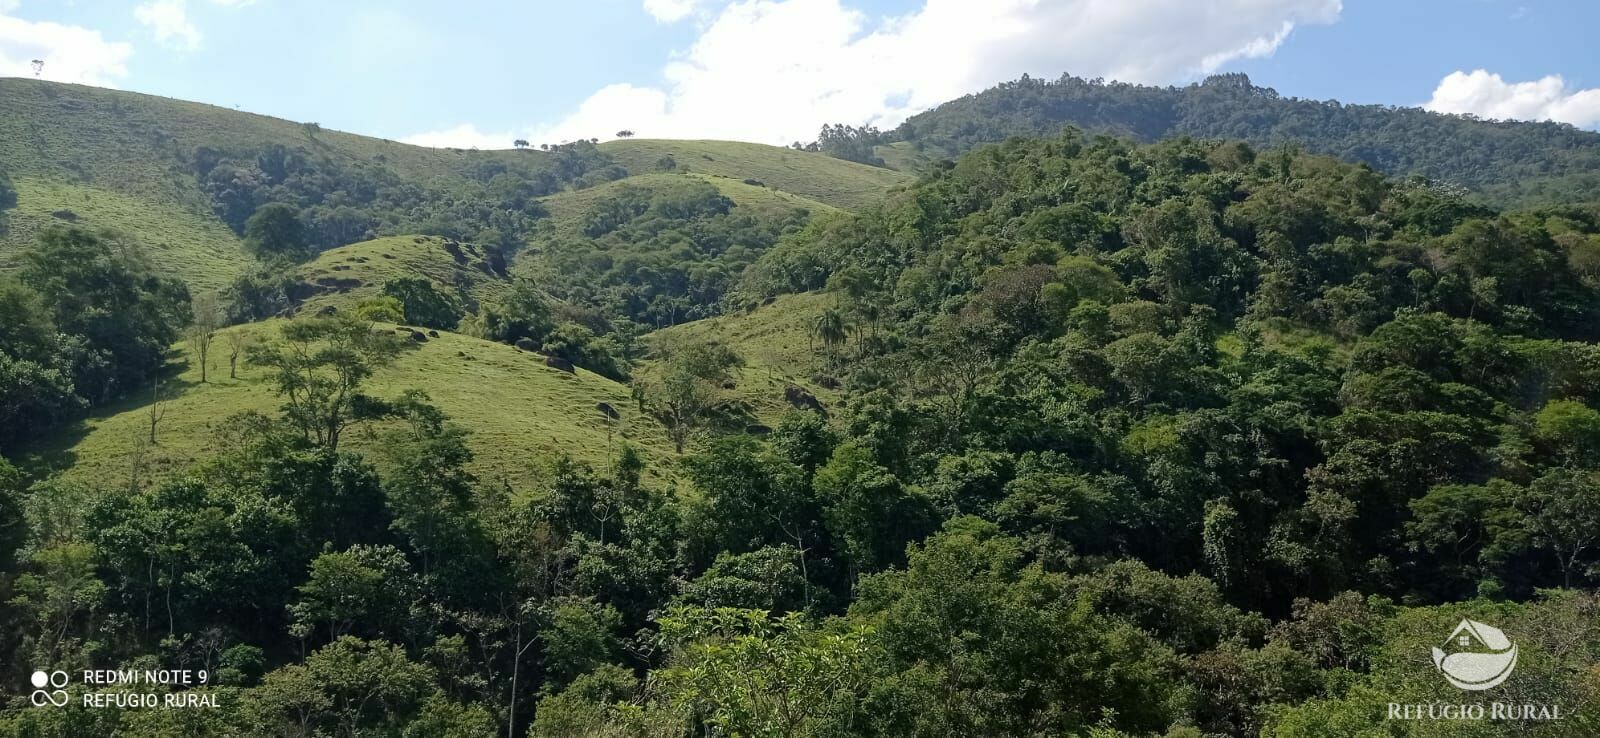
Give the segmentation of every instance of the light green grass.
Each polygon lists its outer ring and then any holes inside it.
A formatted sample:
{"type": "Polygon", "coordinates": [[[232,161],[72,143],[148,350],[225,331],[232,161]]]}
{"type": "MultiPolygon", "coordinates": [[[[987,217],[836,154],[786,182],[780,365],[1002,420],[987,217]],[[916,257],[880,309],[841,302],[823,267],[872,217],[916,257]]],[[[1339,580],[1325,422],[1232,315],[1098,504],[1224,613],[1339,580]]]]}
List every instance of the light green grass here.
{"type": "Polygon", "coordinates": [[[220,289],[251,261],[233,232],[209,214],[192,212],[182,201],[157,198],[143,198],[112,189],[50,181],[33,177],[17,178],[18,208],[6,212],[9,228],[0,238],[0,271],[16,268],[22,251],[32,247],[39,232],[54,225],[74,224],[93,229],[115,229],[140,245],[157,274],[184,279],[196,291],[220,289]]]}
{"type": "Polygon", "coordinates": [[[708,182],[735,203],[735,207],[748,209],[764,216],[780,217],[796,209],[806,210],[812,214],[839,213],[840,209],[826,203],[772,188],[746,184],[741,180],[707,174],[646,172],[581,190],[565,191],[540,200],[549,215],[541,224],[547,234],[578,235],[582,229],[584,216],[600,201],[617,195],[625,187],[635,187],[647,189],[669,188],[690,181],[708,182]]]}
{"type": "Polygon", "coordinates": [[[857,210],[880,201],[888,191],[913,179],[909,174],[832,158],[822,154],[742,142],[677,140],[629,140],[606,142],[599,147],[634,175],[653,172],[663,157],[672,156],[680,169],[742,181],[747,178],[762,181],[767,187],[791,193],[847,210],[857,210]]]}
{"type": "Polygon", "coordinates": [[[447,239],[425,236],[398,236],[381,238],[325,251],[312,261],[298,267],[296,273],[306,290],[300,310],[305,313],[328,305],[344,311],[352,308],[363,299],[380,295],[385,282],[406,277],[423,277],[454,294],[458,289],[474,302],[492,298],[508,286],[508,280],[494,273],[485,261],[482,250],[473,244],[457,243],[455,247],[459,257],[447,248],[447,239]]]}
{"type": "Polygon", "coordinates": [[[840,394],[820,386],[813,378],[826,372],[825,357],[811,346],[808,337],[811,326],[818,315],[835,301],[835,296],[821,293],[804,293],[780,296],[770,304],[758,307],[752,312],[727,315],[682,324],[651,333],[645,339],[652,345],[683,339],[716,340],[729,344],[744,360],[745,366],[738,371],[734,395],[749,407],[758,422],[771,426],[792,408],[783,395],[788,384],[794,384],[805,388],[832,408],[840,394]]]}
{"type": "Polygon", "coordinates": [[[184,278],[199,290],[221,285],[249,261],[231,231],[212,213],[210,199],[195,177],[194,157],[199,146],[239,155],[251,153],[275,144],[344,162],[379,162],[408,183],[445,191],[464,190],[475,169],[483,163],[548,156],[541,151],[469,151],[432,149],[312,127],[289,121],[202,104],[119,91],[14,78],[0,79],[0,164],[19,185],[19,209],[10,212],[11,234],[0,238],[0,271],[15,265],[17,251],[28,244],[53,210],[72,209],[89,225],[120,229],[147,247],[161,272],[184,278]]]}
{"type": "MultiPolygon", "coordinates": [[[[470,429],[469,444],[476,456],[471,468],[485,482],[525,486],[536,472],[534,462],[543,454],[563,452],[600,466],[608,461],[624,441],[634,444],[651,460],[671,458],[672,450],[657,422],[637,412],[624,385],[581,369],[572,375],[545,366],[542,356],[448,332],[411,349],[370,381],[369,393],[389,398],[409,389],[421,389],[458,424],[470,429]],[[608,439],[608,424],[595,406],[606,401],[623,415],[608,439]]],[[[200,385],[198,367],[190,365],[172,385],[175,389],[158,428],[158,443],[151,448],[140,442],[148,434],[148,395],[130,398],[60,432],[34,449],[23,461],[39,472],[60,468],[67,479],[102,485],[126,484],[142,446],[150,480],[169,477],[218,452],[214,431],[225,418],[248,410],[275,413],[282,403],[266,382],[264,370],[242,365],[238,380],[227,379],[226,341],[219,337],[213,348],[210,382],[200,385]]],[[[378,461],[381,425],[361,427],[347,434],[344,446],[378,461]]],[[[276,335],[276,322],[228,329],[250,331],[257,337],[276,335]]]]}
{"type": "Polygon", "coordinates": [[[919,172],[933,162],[933,158],[917,149],[913,143],[903,141],[890,144],[877,146],[874,152],[890,168],[901,172],[914,173],[919,172]]]}

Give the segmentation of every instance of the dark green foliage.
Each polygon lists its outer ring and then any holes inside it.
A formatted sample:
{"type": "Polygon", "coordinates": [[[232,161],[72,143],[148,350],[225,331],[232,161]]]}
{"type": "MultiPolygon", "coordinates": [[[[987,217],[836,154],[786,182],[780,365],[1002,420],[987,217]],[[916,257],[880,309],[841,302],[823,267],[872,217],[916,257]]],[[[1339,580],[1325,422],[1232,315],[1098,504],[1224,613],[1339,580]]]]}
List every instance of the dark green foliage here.
{"type": "Polygon", "coordinates": [[[18,201],[18,197],[15,188],[9,175],[3,168],[0,168],[0,211],[16,207],[18,201]]]}
{"type": "MultiPolygon", "coordinates": [[[[511,161],[496,159],[462,163],[461,180],[451,182],[407,179],[391,169],[380,157],[371,162],[332,157],[318,148],[271,146],[252,151],[221,151],[201,146],[192,156],[196,176],[222,220],[253,244],[248,222],[257,214],[272,208],[291,213],[300,225],[290,253],[316,252],[385,235],[420,233],[497,244],[480,236],[495,232],[511,243],[531,232],[533,220],[543,214],[535,198],[554,193],[579,180],[597,184],[624,174],[588,141],[554,147],[537,156],[511,161]]],[[[273,218],[286,236],[288,219],[274,213],[273,218]]],[[[286,249],[266,248],[269,253],[283,253],[286,249]]]]}
{"type": "Polygon", "coordinates": [[[271,203],[256,210],[244,224],[243,233],[246,246],[259,258],[266,260],[282,259],[292,261],[302,261],[310,255],[303,227],[295,208],[281,203],[271,203]]]}
{"type": "Polygon", "coordinates": [[[885,165],[883,160],[875,154],[875,147],[884,141],[884,136],[876,127],[870,126],[855,127],[839,124],[837,125],[824,125],[815,144],[811,145],[807,150],[816,150],[836,158],[881,167],[885,165]]]}
{"type": "Polygon", "coordinates": [[[743,270],[785,233],[798,229],[808,216],[799,209],[775,218],[745,213],[709,183],[687,178],[681,183],[650,188],[626,186],[613,196],[596,201],[582,220],[581,233],[536,240],[539,253],[524,255],[531,265],[528,275],[555,298],[599,310],[607,318],[661,327],[716,314],[743,270]]]}
{"type": "Polygon", "coordinates": [[[383,295],[397,299],[400,303],[406,324],[439,329],[454,330],[462,315],[462,308],[455,297],[439,290],[432,282],[424,278],[408,277],[386,282],[383,287],[383,295]]]}
{"type": "Polygon", "coordinates": [[[484,305],[479,312],[478,319],[481,323],[480,331],[483,337],[492,340],[514,344],[523,339],[539,343],[555,327],[552,307],[549,300],[535,285],[525,280],[515,280],[510,289],[500,301],[484,305]]]}
{"type": "Polygon", "coordinates": [[[0,452],[10,451],[18,442],[32,440],[48,428],[62,421],[87,402],[76,393],[73,370],[74,358],[82,343],[57,334],[51,317],[37,293],[13,279],[0,279],[0,452]]]}
{"type": "Polygon", "coordinates": [[[24,266],[17,279],[0,279],[0,452],[11,452],[20,443],[38,439],[47,429],[72,417],[77,410],[143,389],[165,368],[167,350],[189,320],[189,295],[182,283],[152,276],[135,247],[112,234],[94,234],[74,227],[43,232],[36,248],[24,255],[24,266]]]}
{"type": "MultiPolygon", "coordinates": [[[[738,344],[672,335],[652,340],[635,396],[688,455],[660,460],[624,442],[603,470],[557,455],[532,459],[534,484],[472,475],[466,433],[415,391],[384,402],[365,393],[368,379],[401,351],[393,335],[349,317],[296,320],[250,354],[285,403],[280,417],[244,416],[219,426],[215,456],[154,485],[102,478],[95,489],[54,479],[31,487],[0,461],[0,662],[76,669],[154,663],[213,667],[224,706],[180,720],[173,711],[12,710],[0,714],[0,735],[210,735],[1211,736],[1393,734],[1385,703],[1461,700],[1427,658],[1463,616],[1504,627],[1520,648],[1516,673],[1496,699],[1559,702],[1570,723],[1474,723],[1481,736],[1593,734],[1600,547],[1600,361],[1595,344],[1600,216],[1583,206],[1503,213],[1465,202],[1450,191],[1295,151],[1180,139],[1147,146],[1075,134],[979,149],[877,207],[787,232],[746,277],[749,294],[826,289],[803,325],[829,371],[827,410],[790,412],[765,439],[727,431],[747,424],[738,344]],[[338,443],[358,423],[383,449],[371,463],[338,443]]],[[[12,382],[6,412],[37,424],[55,416],[103,306],[160,316],[164,290],[98,240],[58,235],[58,255],[89,261],[0,286],[0,357],[69,383],[12,382]]],[[[606,258],[689,268],[602,287],[588,298],[618,327],[663,305],[688,275],[719,259],[697,249],[740,234],[726,201],[693,187],[600,199],[572,247],[564,292],[630,273],[606,258]]],[[[482,334],[608,372],[628,369],[619,332],[520,280],[469,323],[482,334]]],[[[447,302],[431,283],[394,282],[383,307],[412,321],[447,302]]],[[[272,281],[250,278],[236,311],[271,310],[272,281]]],[[[27,683],[19,665],[0,685],[27,683]]]]}
{"type": "Polygon", "coordinates": [[[234,324],[259,321],[285,313],[294,306],[291,297],[297,282],[289,271],[276,264],[269,263],[241,272],[226,290],[227,301],[225,311],[227,321],[234,324]]]}
{"type": "Polygon", "coordinates": [[[1064,76],[1054,82],[1026,77],[945,104],[911,118],[884,138],[910,142],[927,155],[953,157],[986,143],[995,143],[1012,136],[1051,136],[1068,126],[1150,142],[1173,136],[1238,139],[1265,150],[1293,143],[1313,152],[1364,163],[1392,175],[1418,175],[1478,191],[1492,200],[1509,203],[1580,202],[1600,196],[1600,154],[1596,154],[1600,134],[1557,123],[1500,122],[1431,113],[1418,109],[1284,98],[1270,88],[1255,87],[1243,74],[1222,74],[1186,87],[1149,87],[1064,76]]]}

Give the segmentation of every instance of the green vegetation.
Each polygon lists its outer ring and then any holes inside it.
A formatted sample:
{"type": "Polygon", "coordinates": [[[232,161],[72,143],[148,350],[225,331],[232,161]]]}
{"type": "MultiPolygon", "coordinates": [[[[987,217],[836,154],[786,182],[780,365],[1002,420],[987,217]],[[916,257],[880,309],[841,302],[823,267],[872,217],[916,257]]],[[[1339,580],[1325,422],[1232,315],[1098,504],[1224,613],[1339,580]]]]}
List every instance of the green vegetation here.
{"type": "Polygon", "coordinates": [[[21,266],[21,255],[36,242],[40,234],[54,227],[74,225],[92,230],[116,230],[126,240],[137,243],[151,262],[151,267],[158,275],[185,280],[194,289],[217,289],[226,285],[251,262],[238,236],[214,218],[174,202],[152,199],[115,189],[29,177],[16,179],[17,208],[0,213],[7,227],[0,229],[0,272],[13,271],[21,266]]]}
{"type": "MultiPolygon", "coordinates": [[[[365,390],[376,397],[393,398],[408,390],[420,390],[459,424],[472,430],[467,443],[476,455],[469,468],[483,479],[525,483],[539,474],[535,460],[544,454],[567,453],[588,463],[603,464],[629,442],[652,458],[671,454],[671,446],[658,424],[632,410],[628,386],[582,370],[570,374],[545,365],[543,357],[511,347],[442,331],[402,353],[390,367],[376,371],[365,390]],[[614,421],[596,407],[601,402],[615,408],[621,419],[614,421]],[[484,402],[485,392],[494,394],[495,402],[484,402]]],[[[171,478],[217,452],[227,418],[244,412],[273,413],[283,402],[273,393],[267,372],[240,359],[235,380],[225,370],[232,338],[242,337],[247,348],[274,339],[282,321],[223,329],[218,336],[209,383],[199,383],[199,367],[191,361],[165,385],[157,444],[148,444],[149,397],[137,395],[98,411],[41,446],[29,447],[10,457],[30,460],[30,466],[61,469],[67,479],[87,483],[124,485],[132,476],[145,481],[171,478]]],[[[357,454],[376,456],[383,446],[382,435],[358,428],[344,445],[357,454]]],[[[410,343],[412,330],[379,326],[410,343]]],[[[394,421],[378,421],[380,430],[394,421]]]]}
{"type": "Polygon", "coordinates": [[[0,234],[0,268],[7,267],[56,212],[96,228],[115,227],[148,248],[166,251],[170,275],[210,289],[227,283],[250,259],[239,249],[246,222],[259,208],[272,204],[293,208],[306,244],[316,251],[391,234],[424,233],[512,249],[540,214],[534,199],[573,185],[588,185],[624,174],[586,143],[552,149],[488,152],[427,149],[198,104],[102,89],[10,78],[0,81],[0,162],[17,184],[18,205],[7,234],[0,234]]]}
{"type": "Polygon", "coordinates": [[[513,271],[548,290],[554,297],[595,311],[605,319],[662,327],[715,314],[745,268],[783,235],[800,230],[809,216],[803,209],[784,212],[756,209],[749,213],[715,186],[699,178],[677,177],[651,180],[647,185],[621,184],[601,196],[585,198],[585,207],[566,212],[551,236],[536,238],[519,258],[513,271]]]}
{"type": "MultiPolygon", "coordinates": [[[[1148,145],[1078,132],[980,147],[902,187],[897,174],[810,152],[696,142],[624,141],[600,147],[634,176],[597,166],[546,197],[521,187],[560,152],[396,154],[394,164],[346,157],[366,140],[245,117],[269,136],[218,161],[270,175],[241,224],[262,263],[196,292],[146,264],[136,240],[79,228],[44,230],[0,291],[0,696],[24,706],[31,669],[204,668],[208,710],[13,707],[0,712],[0,737],[66,736],[1089,736],[1093,738],[1373,735],[1577,736],[1597,733],[1600,555],[1600,206],[1492,209],[1456,188],[1282,147],[1176,137],[1148,145]],[[1387,705],[1476,702],[1444,680],[1429,658],[1465,617],[1502,627],[1518,646],[1516,673],[1487,699],[1560,705],[1565,721],[1389,721],[1387,705]],[[323,178],[348,184],[399,177],[428,185],[359,201],[385,225],[444,218],[486,233],[368,238],[286,263],[301,242],[318,250],[312,193],[323,178]],[[485,201],[520,214],[515,232],[473,220],[485,201]],[[529,156],[519,174],[473,168],[529,156]]],[[[834,154],[916,161],[915,142],[851,126],[829,128],[834,154]]],[[[143,101],[137,97],[6,82],[27,105],[143,101]]],[[[14,170],[25,211],[31,181],[58,181],[27,166],[14,170]]],[[[1144,92],[1084,83],[1092,95],[1144,92]]],[[[1203,94],[1243,94],[1218,79],[1203,94]]]]}
{"type": "Polygon", "coordinates": [[[510,282],[499,273],[505,268],[504,262],[480,246],[439,237],[410,236],[381,238],[323,252],[313,260],[294,269],[287,290],[305,313],[331,307],[338,310],[353,310],[361,300],[381,296],[386,284],[408,278],[424,278],[439,289],[452,293],[453,298],[469,306],[503,292],[510,282]]]}
{"type": "Polygon", "coordinates": [[[118,243],[112,235],[97,235],[78,228],[58,228],[42,233],[37,247],[25,254],[24,266],[15,279],[0,279],[0,409],[6,422],[0,428],[0,452],[14,453],[19,444],[40,437],[79,408],[102,406],[123,395],[147,388],[158,393],[165,362],[165,353],[191,319],[190,298],[183,283],[155,276],[125,244],[118,243]]]}
{"type": "Polygon", "coordinates": [[[1418,109],[1284,98],[1272,89],[1253,86],[1244,74],[1222,74],[1184,88],[1149,87],[1064,76],[1054,82],[1026,77],[948,103],[910,118],[881,142],[909,145],[916,157],[879,148],[878,155],[902,167],[921,158],[949,157],[1012,136],[1055,135],[1066,125],[1150,142],[1173,136],[1244,140],[1264,150],[1292,143],[1309,151],[1367,164],[1390,175],[1418,175],[1476,191],[1489,201],[1513,204],[1592,201],[1600,195],[1600,134],[1557,123],[1501,122],[1437,114],[1418,109]]]}
{"type": "Polygon", "coordinates": [[[891,188],[911,181],[908,174],[783,148],[738,142],[628,139],[604,143],[598,148],[633,175],[668,170],[708,174],[740,181],[753,179],[773,188],[848,210],[855,210],[872,204],[891,188]]]}

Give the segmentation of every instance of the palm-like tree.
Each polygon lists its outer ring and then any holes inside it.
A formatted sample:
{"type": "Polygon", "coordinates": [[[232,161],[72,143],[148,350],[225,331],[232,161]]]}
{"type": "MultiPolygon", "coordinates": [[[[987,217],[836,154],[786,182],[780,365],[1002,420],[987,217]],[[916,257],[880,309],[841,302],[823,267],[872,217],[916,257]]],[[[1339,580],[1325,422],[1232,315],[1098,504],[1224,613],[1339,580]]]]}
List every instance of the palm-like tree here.
{"type": "Polygon", "coordinates": [[[817,318],[812,327],[811,335],[822,342],[831,351],[848,340],[849,332],[849,325],[842,311],[834,308],[830,308],[823,311],[817,318]]]}

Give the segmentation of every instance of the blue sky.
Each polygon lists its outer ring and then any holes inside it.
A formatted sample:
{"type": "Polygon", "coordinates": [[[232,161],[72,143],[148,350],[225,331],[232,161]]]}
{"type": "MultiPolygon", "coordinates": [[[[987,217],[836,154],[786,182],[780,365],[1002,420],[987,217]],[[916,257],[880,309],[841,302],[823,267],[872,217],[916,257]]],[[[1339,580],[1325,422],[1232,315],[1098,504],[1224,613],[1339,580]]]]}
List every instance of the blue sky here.
{"type": "Polygon", "coordinates": [[[564,2],[493,0],[0,0],[0,75],[31,75],[30,59],[46,58],[45,77],[196,100],[363,133],[436,145],[506,146],[515,137],[550,143],[631,128],[645,136],[734,138],[774,143],[812,137],[822,122],[872,122],[885,127],[941,101],[1028,73],[1052,78],[1062,72],[1159,84],[1184,84],[1216,71],[1241,71],[1286,95],[1429,107],[1501,118],[1553,118],[1592,128],[1600,123],[1600,56],[1591,52],[1585,31],[1600,27],[1600,2],[1517,0],[635,0],[564,2]]]}

